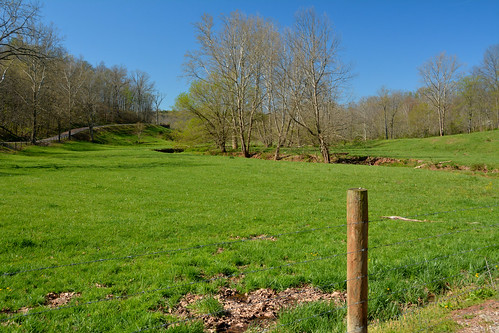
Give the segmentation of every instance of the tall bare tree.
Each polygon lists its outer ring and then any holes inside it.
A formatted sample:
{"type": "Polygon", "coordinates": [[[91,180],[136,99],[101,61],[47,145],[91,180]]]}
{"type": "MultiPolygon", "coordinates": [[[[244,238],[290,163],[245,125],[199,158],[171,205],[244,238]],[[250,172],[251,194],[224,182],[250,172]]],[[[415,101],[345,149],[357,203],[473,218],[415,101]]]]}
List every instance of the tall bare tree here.
{"type": "Polygon", "coordinates": [[[446,128],[446,121],[447,113],[450,107],[452,97],[457,87],[457,80],[459,77],[459,71],[460,65],[456,56],[448,56],[444,51],[438,55],[430,59],[419,68],[419,72],[425,87],[422,91],[422,93],[427,99],[438,116],[439,126],[439,135],[444,137],[446,128]]]}
{"type": "Polygon", "coordinates": [[[239,139],[242,154],[246,157],[250,156],[249,149],[256,114],[262,107],[264,96],[264,83],[263,76],[266,58],[263,51],[269,47],[268,32],[273,29],[271,24],[259,17],[247,17],[238,12],[234,12],[221,18],[221,28],[215,29],[212,16],[204,15],[201,22],[196,24],[197,37],[199,44],[199,50],[187,54],[187,61],[185,65],[187,74],[194,79],[208,82],[213,78],[212,74],[216,73],[217,81],[212,83],[219,85],[226,97],[226,103],[230,104],[232,126],[239,139]]]}
{"type": "Polygon", "coordinates": [[[296,105],[293,119],[311,134],[319,145],[324,163],[330,163],[329,146],[334,135],[336,122],[335,113],[338,101],[338,97],[342,87],[349,78],[349,69],[340,61],[339,54],[340,40],[327,17],[317,15],[313,9],[306,9],[297,13],[294,28],[288,35],[289,43],[293,53],[295,67],[290,74],[295,83],[303,92],[302,101],[296,101],[296,105]]]}

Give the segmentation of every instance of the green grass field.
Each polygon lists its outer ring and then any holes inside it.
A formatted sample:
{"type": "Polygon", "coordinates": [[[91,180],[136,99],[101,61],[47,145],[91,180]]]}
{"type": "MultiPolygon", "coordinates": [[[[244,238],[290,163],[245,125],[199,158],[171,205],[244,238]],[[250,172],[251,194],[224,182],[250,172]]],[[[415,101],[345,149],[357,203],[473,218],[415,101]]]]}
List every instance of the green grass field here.
{"type": "Polygon", "coordinates": [[[382,140],[362,142],[335,147],[334,152],[348,152],[353,155],[387,157],[405,159],[420,159],[425,161],[434,163],[445,162],[448,164],[454,163],[458,165],[477,167],[486,166],[490,169],[499,169],[499,129],[494,131],[480,132],[440,137],[433,137],[421,139],[410,139],[382,140]]]}
{"type": "MultiPolygon", "coordinates": [[[[369,232],[370,318],[384,320],[399,314],[408,302],[416,304],[432,293],[440,293],[454,286],[485,284],[488,280],[485,264],[498,265],[497,238],[499,181],[497,177],[406,168],[303,163],[200,155],[191,153],[167,154],[153,151],[158,148],[170,147],[173,143],[162,140],[164,132],[152,130],[142,144],[134,144],[131,136],[106,138],[114,145],[74,142],[48,147],[31,147],[15,154],[0,154],[0,258],[0,330],[27,332],[129,332],[178,320],[164,310],[175,305],[185,293],[214,294],[220,286],[232,286],[243,292],[267,287],[279,290],[294,286],[312,285],[328,291],[345,289],[346,246],[345,205],[347,188],[358,187],[368,188],[371,224],[369,232]],[[21,312],[28,308],[30,313],[49,310],[45,296],[51,293],[78,292],[66,308],[25,316],[21,312]],[[415,217],[426,222],[409,222],[381,219],[389,215],[415,217]],[[275,241],[267,238],[241,242],[245,238],[276,235],[275,241]],[[119,259],[69,266],[65,265],[109,258],[119,259]],[[195,247],[220,242],[229,243],[195,247]],[[52,269],[36,269],[63,265],[52,269]]],[[[296,321],[330,308],[325,304],[317,303],[283,313],[278,331],[301,332],[344,332],[344,312],[331,313],[312,320],[296,321]]],[[[202,324],[173,326],[174,332],[201,332],[202,324]]],[[[490,153],[481,163],[497,164],[497,154],[490,153]]],[[[488,134],[495,137],[491,142],[497,143],[497,131],[488,134]]],[[[498,272],[494,265],[492,273],[497,278],[498,272]]],[[[479,148],[470,148],[471,156],[479,148]]],[[[459,163],[475,163],[464,159],[459,163]]]]}

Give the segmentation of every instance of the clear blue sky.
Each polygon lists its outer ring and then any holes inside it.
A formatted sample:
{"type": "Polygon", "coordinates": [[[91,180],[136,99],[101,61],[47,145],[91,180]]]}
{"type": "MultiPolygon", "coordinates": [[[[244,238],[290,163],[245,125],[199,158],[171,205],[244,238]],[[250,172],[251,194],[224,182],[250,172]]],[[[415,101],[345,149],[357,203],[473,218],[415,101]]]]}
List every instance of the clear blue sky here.
{"type": "Polygon", "coordinates": [[[294,14],[299,9],[313,6],[319,14],[326,13],[342,39],[342,60],[352,64],[355,76],[352,80],[350,94],[354,100],[363,96],[374,95],[381,86],[408,91],[416,90],[420,85],[417,69],[425,61],[443,51],[456,55],[467,70],[479,64],[487,47],[499,43],[499,0],[411,0],[373,1],[338,0],[322,1],[271,0],[41,0],[44,23],[53,22],[63,37],[63,44],[69,52],[95,65],[103,61],[107,66],[124,65],[130,71],[138,69],[149,73],[157,88],[167,95],[162,106],[165,110],[170,108],[178,94],[188,89],[188,82],[182,78],[182,65],[186,51],[197,49],[193,24],[199,21],[204,12],[216,17],[238,10],[248,15],[258,14],[266,18],[271,18],[283,26],[292,26],[294,14]]]}

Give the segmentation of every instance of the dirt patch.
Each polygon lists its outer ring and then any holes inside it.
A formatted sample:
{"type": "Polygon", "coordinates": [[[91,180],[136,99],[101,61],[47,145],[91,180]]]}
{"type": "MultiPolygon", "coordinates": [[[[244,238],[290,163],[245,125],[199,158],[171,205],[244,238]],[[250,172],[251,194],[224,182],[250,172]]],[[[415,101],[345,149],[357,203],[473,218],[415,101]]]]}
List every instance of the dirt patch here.
{"type": "Polygon", "coordinates": [[[75,297],[80,297],[81,293],[72,292],[54,293],[51,292],[45,296],[45,304],[53,308],[61,306],[68,304],[71,300],[71,299],[75,297]]]}
{"type": "Polygon", "coordinates": [[[332,163],[341,164],[346,164],[369,165],[385,165],[390,164],[401,163],[401,160],[392,158],[383,157],[361,156],[349,156],[344,154],[332,155],[332,163]]]}
{"type": "Polygon", "coordinates": [[[261,327],[267,327],[276,320],[280,310],[294,306],[298,304],[319,301],[331,302],[337,304],[343,304],[346,300],[346,294],[343,292],[326,293],[310,286],[300,288],[289,288],[281,292],[277,292],[271,289],[260,289],[249,293],[241,294],[236,289],[222,288],[217,294],[212,296],[188,294],[183,297],[175,309],[169,309],[167,312],[175,315],[181,318],[186,318],[201,315],[195,309],[195,304],[209,298],[216,300],[220,304],[220,309],[215,313],[200,316],[208,332],[228,332],[233,333],[244,332],[251,326],[257,325],[261,327]]]}
{"type": "MultiPolygon", "coordinates": [[[[393,165],[396,164],[401,166],[412,167],[416,169],[423,169],[447,171],[471,171],[471,172],[483,175],[499,173],[499,169],[490,169],[485,165],[481,164],[477,164],[470,166],[458,165],[451,161],[430,162],[416,159],[400,159],[384,157],[364,156],[350,156],[349,153],[340,153],[331,153],[331,163],[336,164],[351,164],[360,165],[383,166],[393,165]]],[[[282,154],[279,159],[280,160],[298,162],[304,162],[319,163],[323,161],[318,155],[304,154],[298,155],[286,154],[282,154]]],[[[256,153],[251,155],[251,158],[270,160],[274,160],[274,155],[269,153],[256,153]]],[[[239,153],[235,153],[230,156],[243,156],[239,153]]]]}
{"type": "Polygon", "coordinates": [[[465,309],[457,310],[452,312],[452,320],[464,327],[457,333],[466,333],[499,332],[499,301],[495,300],[489,300],[481,304],[475,305],[465,309]]]}

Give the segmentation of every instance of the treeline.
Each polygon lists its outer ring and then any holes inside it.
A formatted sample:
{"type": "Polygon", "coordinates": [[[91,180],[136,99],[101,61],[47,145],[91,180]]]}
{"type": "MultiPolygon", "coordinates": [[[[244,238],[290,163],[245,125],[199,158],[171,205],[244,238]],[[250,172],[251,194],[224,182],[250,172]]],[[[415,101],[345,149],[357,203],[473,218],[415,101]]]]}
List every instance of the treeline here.
{"type": "Polygon", "coordinates": [[[191,114],[193,118],[184,128],[184,137],[214,142],[222,153],[230,143],[233,149],[240,149],[244,156],[250,156],[250,143],[255,141],[268,147],[275,146],[275,158],[279,159],[279,149],[283,146],[317,145],[325,162],[329,162],[329,147],[336,142],[385,138],[421,137],[479,131],[499,128],[499,44],[486,49],[482,63],[468,73],[464,72],[456,57],[442,53],[422,64],[419,70],[423,86],[413,93],[380,88],[376,96],[365,97],[354,103],[342,104],[345,87],[350,77],[350,69],[341,61],[339,40],[335,31],[326,16],[319,16],[311,8],[297,13],[293,27],[279,28],[274,21],[255,16],[246,16],[238,12],[222,17],[216,27],[212,17],[206,15],[196,26],[198,49],[186,54],[185,70],[192,80],[189,91],[177,96],[175,110],[191,114]]]}
{"type": "Polygon", "coordinates": [[[106,67],[103,63],[94,66],[82,59],[67,53],[61,45],[60,40],[53,27],[41,24],[38,4],[22,0],[0,1],[0,133],[2,137],[14,140],[29,140],[35,142],[39,139],[81,126],[88,126],[92,129],[96,124],[119,123],[151,122],[163,98],[156,90],[148,74],[138,70],[130,72],[123,66],[106,67]]]}
{"type": "Polygon", "coordinates": [[[449,134],[468,133],[495,129],[499,128],[499,44],[491,46],[485,50],[482,62],[468,72],[463,70],[456,56],[450,56],[442,53],[430,59],[418,68],[423,86],[413,92],[405,92],[380,88],[377,95],[363,98],[348,106],[351,119],[350,134],[345,136],[350,140],[387,139],[410,137],[423,137],[449,134]]]}

